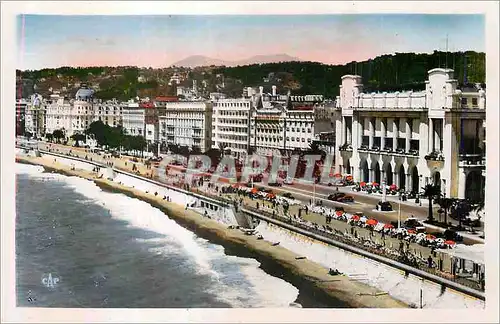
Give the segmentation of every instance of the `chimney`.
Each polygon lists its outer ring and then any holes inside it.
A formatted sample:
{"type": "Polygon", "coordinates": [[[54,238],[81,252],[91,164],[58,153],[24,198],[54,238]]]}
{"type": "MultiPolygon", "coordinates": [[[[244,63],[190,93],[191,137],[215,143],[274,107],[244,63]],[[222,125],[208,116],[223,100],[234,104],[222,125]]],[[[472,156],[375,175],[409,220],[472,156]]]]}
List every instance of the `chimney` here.
{"type": "Polygon", "coordinates": [[[247,90],[247,95],[248,97],[252,97],[253,93],[253,89],[250,87],[248,87],[247,90]]]}
{"type": "Polygon", "coordinates": [[[259,89],[260,94],[262,97],[263,93],[263,86],[260,86],[259,89]]]}
{"type": "Polygon", "coordinates": [[[272,96],[276,96],[276,90],[277,88],[274,84],[272,87],[272,96]]]}

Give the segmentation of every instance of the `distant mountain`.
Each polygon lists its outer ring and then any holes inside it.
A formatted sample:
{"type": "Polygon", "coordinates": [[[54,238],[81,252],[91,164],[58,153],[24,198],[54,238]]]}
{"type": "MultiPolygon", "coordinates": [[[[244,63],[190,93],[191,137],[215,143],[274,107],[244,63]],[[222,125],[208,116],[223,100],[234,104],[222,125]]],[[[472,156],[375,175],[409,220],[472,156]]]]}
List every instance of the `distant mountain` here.
{"type": "Polygon", "coordinates": [[[247,59],[237,61],[232,64],[232,66],[243,65],[259,64],[272,63],[286,62],[299,61],[303,61],[297,57],[293,57],[287,54],[277,54],[275,55],[259,55],[253,56],[247,59]]]}
{"type": "Polygon", "coordinates": [[[277,63],[281,62],[302,61],[301,59],[285,54],[276,54],[274,55],[257,55],[246,59],[235,61],[228,61],[216,59],[201,55],[193,55],[172,64],[172,66],[185,67],[191,68],[201,66],[209,66],[213,65],[218,66],[228,66],[226,67],[249,65],[254,64],[277,63]]]}
{"type": "Polygon", "coordinates": [[[228,62],[222,60],[216,59],[201,55],[193,55],[172,64],[171,66],[183,67],[192,68],[200,66],[209,66],[213,65],[220,66],[226,65],[224,66],[230,66],[228,62]]]}

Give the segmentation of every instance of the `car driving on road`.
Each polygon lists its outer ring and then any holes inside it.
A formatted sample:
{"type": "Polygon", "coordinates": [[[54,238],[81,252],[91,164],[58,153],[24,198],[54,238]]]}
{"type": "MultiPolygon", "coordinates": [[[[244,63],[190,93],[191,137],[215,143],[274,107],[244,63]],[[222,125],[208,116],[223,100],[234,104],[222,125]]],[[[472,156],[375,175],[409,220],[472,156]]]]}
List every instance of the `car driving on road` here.
{"type": "Polygon", "coordinates": [[[326,198],[329,200],[335,201],[338,202],[354,202],[354,198],[353,197],[342,192],[338,192],[331,194],[326,198]]]}

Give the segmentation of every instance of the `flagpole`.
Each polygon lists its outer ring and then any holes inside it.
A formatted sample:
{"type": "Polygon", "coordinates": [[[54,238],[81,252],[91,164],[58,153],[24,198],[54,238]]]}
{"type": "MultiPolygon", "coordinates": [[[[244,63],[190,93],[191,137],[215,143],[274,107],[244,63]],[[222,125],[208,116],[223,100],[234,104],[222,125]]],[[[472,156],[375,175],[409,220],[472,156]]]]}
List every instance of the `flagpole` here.
{"type": "Polygon", "coordinates": [[[398,228],[402,227],[401,226],[401,198],[399,199],[398,210],[398,228]]]}

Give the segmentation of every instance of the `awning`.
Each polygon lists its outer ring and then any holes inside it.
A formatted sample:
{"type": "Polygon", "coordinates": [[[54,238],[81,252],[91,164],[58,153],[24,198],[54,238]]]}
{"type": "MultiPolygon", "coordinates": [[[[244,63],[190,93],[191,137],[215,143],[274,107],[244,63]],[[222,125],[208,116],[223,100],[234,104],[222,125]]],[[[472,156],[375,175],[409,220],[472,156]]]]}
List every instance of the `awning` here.
{"type": "Polygon", "coordinates": [[[456,245],[456,247],[452,249],[443,249],[435,250],[442,253],[447,254],[453,257],[468,260],[480,264],[485,264],[484,259],[484,244],[465,245],[461,244],[460,245],[456,245]]]}

